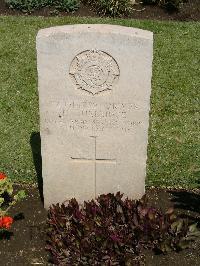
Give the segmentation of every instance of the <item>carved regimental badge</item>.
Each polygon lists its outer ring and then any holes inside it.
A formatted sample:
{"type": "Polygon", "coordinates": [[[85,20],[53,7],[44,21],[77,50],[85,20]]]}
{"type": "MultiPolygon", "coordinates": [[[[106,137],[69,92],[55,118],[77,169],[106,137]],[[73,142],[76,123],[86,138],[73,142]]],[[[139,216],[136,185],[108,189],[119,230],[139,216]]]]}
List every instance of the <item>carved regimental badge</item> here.
{"type": "Polygon", "coordinates": [[[118,79],[120,73],[118,65],[114,58],[108,54],[102,51],[94,50],[87,50],[77,55],[73,60],[71,64],[69,72],[73,79],[78,89],[86,91],[94,95],[99,93],[103,91],[111,90],[118,79]]]}

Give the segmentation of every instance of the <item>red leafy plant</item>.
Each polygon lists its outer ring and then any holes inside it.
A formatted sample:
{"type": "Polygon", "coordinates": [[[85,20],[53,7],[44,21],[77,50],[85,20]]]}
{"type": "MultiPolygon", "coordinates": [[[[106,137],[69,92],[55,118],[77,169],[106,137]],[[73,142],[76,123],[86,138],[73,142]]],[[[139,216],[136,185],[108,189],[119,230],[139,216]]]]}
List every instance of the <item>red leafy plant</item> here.
{"type": "Polygon", "coordinates": [[[0,232],[7,231],[11,226],[14,220],[13,218],[7,215],[10,208],[15,205],[18,201],[24,198],[25,198],[26,195],[24,190],[22,190],[18,191],[14,196],[13,193],[13,183],[10,178],[7,177],[5,173],[1,172],[0,173],[0,232]]]}
{"type": "Polygon", "coordinates": [[[48,222],[48,242],[47,249],[51,252],[54,265],[141,265],[143,262],[142,250],[149,248],[158,250],[164,253],[173,250],[178,250],[189,247],[194,240],[200,235],[196,225],[189,225],[188,222],[177,217],[172,207],[165,214],[153,207],[148,207],[146,197],[138,201],[137,200],[123,199],[123,195],[119,191],[116,195],[112,194],[102,195],[95,200],[87,201],[81,207],[75,199],[70,200],[67,204],[58,204],[50,206],[48,222]]]}

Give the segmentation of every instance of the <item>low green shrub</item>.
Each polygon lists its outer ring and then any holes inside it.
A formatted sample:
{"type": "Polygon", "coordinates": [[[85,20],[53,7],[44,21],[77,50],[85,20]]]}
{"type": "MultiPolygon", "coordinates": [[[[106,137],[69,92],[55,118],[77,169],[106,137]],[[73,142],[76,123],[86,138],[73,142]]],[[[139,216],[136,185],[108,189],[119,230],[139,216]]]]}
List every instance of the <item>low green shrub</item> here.
{"type": "Polygon", "coordinates": [[[159,3],[160,1],[160,5],[169,10],[178,10],[180,6],[180,4],[184,1],[182,0],[160,0],[159,3]]]}
{"type": "Polygon", "coordinates": [[[113,17],[119,17],[127,14],[130,12],[132,5],[130,0],[82,0],[82,2],[90,5],[93,6],[96,11],[101,14],[105,15],[109,15],[113,17]]]}
{"type": "Polygon", "coordinates": [[[57,9],[61,11],[70,12],[72,12],[78,9],[80,4],[81,3],[77,0],[58,0],[53,2],[56,2],[56,9],[57,9]]]}
{"type": "Polygon", "coordinates": [[[54,7],[56,9],[60,11],[72,12],[78,9],[80,4],[79,0],[5,0],[5,1],[9,8],[20,10],[27,13],[30,13],[35,10],[46,6],[50,7],[54,7]]]}
{"type": "Polygon", "coordinates": [[[9,8],[20,10],[24,12],[26,12],[31,13],[33,10],[38,9],[42,7],[47,5],[48,4],[48,0],[5,0],[5,1],[9,8]]]}
{"type": "Polygon", "coordinates": [[[123,199],[123,195],[118,192],[116,195],[112,194],[102,195],[95,200],[85,202],[81,207],[76,200],[72,199],[68,204],[54,205],[50,208],[48,222],[49,227],[48,234],[49,237],[47,249],[51,252],[54,265],[138,265],[137,263],[143,259],[142,250],[147,248],[165,253],[175,250],[176,251],[190,247],[191,243],[199,237],[200,233],[195,224],[189,225],[187,221],[179,218],[174,213],[173,207],[164,213],[153,207],[149,207],[145,197],[139,201],[130,200],[129,198],[123,199]]]}
{"type": "Polygon", "coordinates": [[[143,0],[143,3],[146,4],[152,4],[159,5],[169,10],[178,10],[180,6],[181,2],[182,4],[184,0],[143,0]]]}

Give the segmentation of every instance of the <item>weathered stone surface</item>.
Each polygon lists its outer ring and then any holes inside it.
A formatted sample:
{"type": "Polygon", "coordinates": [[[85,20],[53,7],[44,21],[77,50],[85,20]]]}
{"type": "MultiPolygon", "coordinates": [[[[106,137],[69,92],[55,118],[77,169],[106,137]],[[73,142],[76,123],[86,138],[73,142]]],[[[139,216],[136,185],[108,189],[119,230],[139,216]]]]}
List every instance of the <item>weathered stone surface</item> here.
{"type": "Polygon", "coordinates": [[[131,198],[140,198],[145,192],[145,182],[147,151],[149,115],[152,70],[153,36],[151,32],[125,27],[110,25],[73,25],[71,26],[62,26],[40,30],[37,36],[37,53],[40,111],[40,116],[44,191],[45,206],[75,197],[80,201],[91,199],[100,194],[120,191],[131,198]]]}

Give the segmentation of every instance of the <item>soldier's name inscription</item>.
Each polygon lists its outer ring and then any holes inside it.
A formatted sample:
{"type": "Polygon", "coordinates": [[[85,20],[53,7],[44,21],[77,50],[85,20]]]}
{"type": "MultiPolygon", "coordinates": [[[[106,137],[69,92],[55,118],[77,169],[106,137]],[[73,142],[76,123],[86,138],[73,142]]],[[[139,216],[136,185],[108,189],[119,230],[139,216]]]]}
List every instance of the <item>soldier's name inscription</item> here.
{"type": "Polygon", "coordinates": [[[134,130],[136,125],[137,126],[143,123],[140,120],[136,119],[136,113],[140,112],[140,108],[136,104],[132,103],[110,103],[104,102],[100,103],[89,101],[85,101],[81,102],[62,100],[58,101],[52,100],[50,106],[51,104],[51,110],[46,111],[45,118],[45,122],[46,126],[51,127],[51,125],[55,126],[55,124],[67,129],[78,131],[84,130],[95,131],[107,131],[110,129],[117,129],[124,132],[128,132],[134,130]]]}

